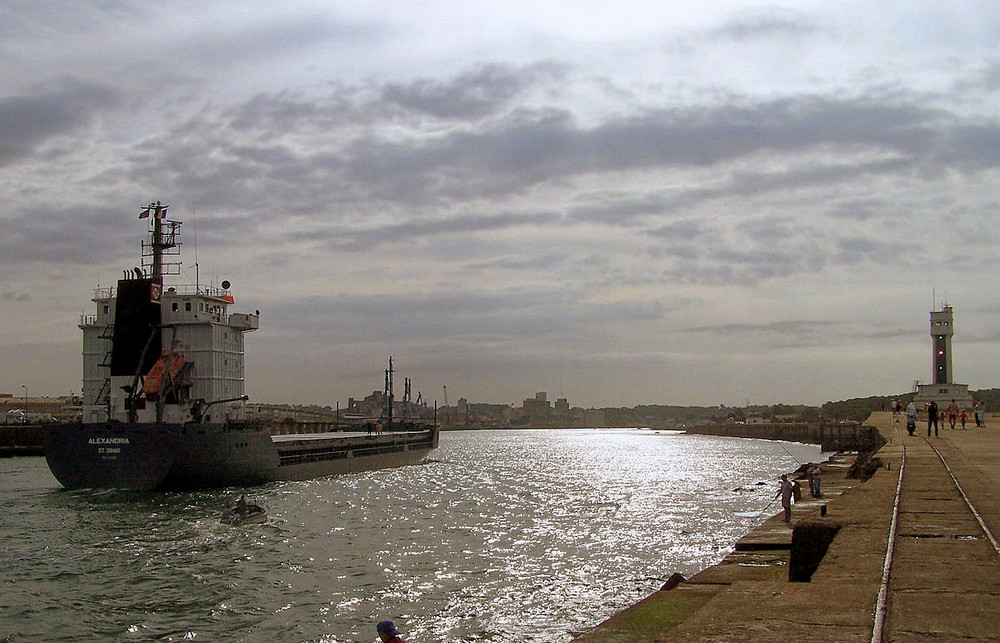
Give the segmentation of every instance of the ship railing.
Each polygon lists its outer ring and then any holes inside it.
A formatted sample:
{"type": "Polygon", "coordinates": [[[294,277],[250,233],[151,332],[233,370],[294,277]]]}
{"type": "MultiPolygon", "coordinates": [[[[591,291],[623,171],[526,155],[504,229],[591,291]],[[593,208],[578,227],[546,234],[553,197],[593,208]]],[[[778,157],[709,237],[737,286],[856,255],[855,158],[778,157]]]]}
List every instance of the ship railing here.
{"type": "Polygon", "coordinates": [[[189,296],[201,295],[221,299],[232,299],[232,292],[228,289],[212,286],[189,284],[172,284],[167,287],[167,293],[172,295],[189,296]]]}
{"type": "MultiPolygon", "coordinates": [[[[167,288],[167,293],[185,296],[202,295],[222,299],[232,299],[232,292],[228,289],[214,286],[191,284],[170,284],[167,288]]],[[[99,301],[107,300],[115,297],[115,287],[98,287],[93,290],[93,301],[99,301]]]]}
{"type": "Polygon", "coordinates": [[[93,301],[102,301],[110,299],[115,296],[115,291],[114,287],[100,287],[94,289],[93,301]]]}

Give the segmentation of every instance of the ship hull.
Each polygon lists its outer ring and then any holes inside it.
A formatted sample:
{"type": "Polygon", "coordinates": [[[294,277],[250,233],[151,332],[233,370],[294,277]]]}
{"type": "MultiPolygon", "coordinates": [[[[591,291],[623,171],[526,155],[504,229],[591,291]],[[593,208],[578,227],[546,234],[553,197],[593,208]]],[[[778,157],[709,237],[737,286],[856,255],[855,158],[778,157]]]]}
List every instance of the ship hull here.
{"type": "Polygon", "coordinates": [[[252,486],[280,480],[304,480],[336,474],[401,466],[419,463],[438,443],[438,429],[377,434],[353,433],[332,433],[272,436],[261,425],[195,423],[179,424],[110,423],[53,425],[44,435],[44,449],[49,468],[60,483],[68,489],[97,488],[136,490],[201,489],[234,486],[252,486]]]}

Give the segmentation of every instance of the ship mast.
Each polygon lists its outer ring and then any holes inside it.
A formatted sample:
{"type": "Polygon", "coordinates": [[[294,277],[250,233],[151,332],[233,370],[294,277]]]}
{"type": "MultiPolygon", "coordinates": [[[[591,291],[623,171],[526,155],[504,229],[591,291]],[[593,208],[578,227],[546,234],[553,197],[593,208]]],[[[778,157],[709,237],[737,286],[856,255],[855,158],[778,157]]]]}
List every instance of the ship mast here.
{"type": "Polygon", "coordinates": [[[164,263],[164,256],[178,253],[169,251],[178,247],[177,236],[181,222],[166,219],[167,210],[170,206],[157,201],[150,204],[140,209],[139,218],[152,218],[152,226],[148,252],[144,251],[143,256],[151,258],[150,269],[150,277],[154,282],[162,285],[165,272],[165,265],[174,265],[164,263]]]}
{"type": "Polygon", "coordinates": [[[385,371],[385,389],[383,397],[383,420],[385,421],[387,428],[392,426],[393,418],[393,405],[394,401],[393,388],[393,376],[394,372],[391,355],[389,358],[389,366],[385,371]]]}

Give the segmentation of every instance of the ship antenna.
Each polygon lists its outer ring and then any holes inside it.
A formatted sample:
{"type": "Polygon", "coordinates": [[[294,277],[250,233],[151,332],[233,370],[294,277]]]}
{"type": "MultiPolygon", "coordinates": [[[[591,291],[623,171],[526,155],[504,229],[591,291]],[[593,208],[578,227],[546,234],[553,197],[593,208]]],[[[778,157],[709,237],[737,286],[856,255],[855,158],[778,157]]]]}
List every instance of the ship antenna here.
{"type": "Polygon", "coordinates": [[[196,275],[196,293],[200,293],[200,284],[198,254],[197,233],[197,220],[196,209],[192,207],[193,227],[193,237],[195,261],[194,264],[196,275]]]}
{"type": "Polygon", "coordinates": [[[158,201],[143,208],[140,214],[140,218],[152,217],[153,230],[151,235],[152,267],[151,279],[156,283],[163,283],[163,257],[165,249],[177,245],[165,238],[162,229],[162,220],[166,215],[166,211],[169,205],[163,205],[158,201]]]}

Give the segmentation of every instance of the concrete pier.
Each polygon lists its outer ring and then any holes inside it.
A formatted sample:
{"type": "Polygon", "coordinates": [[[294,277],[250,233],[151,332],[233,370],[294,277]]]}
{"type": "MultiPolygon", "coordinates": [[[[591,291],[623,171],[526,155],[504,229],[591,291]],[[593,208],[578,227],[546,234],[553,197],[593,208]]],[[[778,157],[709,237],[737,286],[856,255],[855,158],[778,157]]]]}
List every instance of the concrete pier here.
{"type": "Polygon", "coordinates": [[[0,457],[23,456],[43,455],[42,442],[42,425],[36,424],[9,424],[0,426],[0,457]]]}
{"type": "Polygon", "coordinates": [[[839,456],[823,467],[824,499],[807,498],[793,507],[791,524],[774,515],[736,544],[736,550],[721,563],[668,590],[661,590],[575,639],[582,642],[725,641],[852,640],[889,641],[974,639],[1000,641],[1000,549],[993,534],[1000,534],[1000,498],[994,493],[1000,483],[1000,427],[977,428],[970,422],[967,430],[940,429],[940,436],[927,438],[925,423],[913,437],[887,413],[875,413],[865,424],[878,428],[888,442],[877,454],[882,467],[865,483],[844,477],[849,460],[839,456]],[[794,540],[803,546],[798,556],[816,556],[813,539],[832,530],[834,534],[808,582],[790,582],[788,568],[796,566],[794,540]]]}

